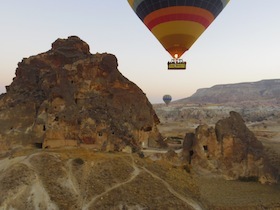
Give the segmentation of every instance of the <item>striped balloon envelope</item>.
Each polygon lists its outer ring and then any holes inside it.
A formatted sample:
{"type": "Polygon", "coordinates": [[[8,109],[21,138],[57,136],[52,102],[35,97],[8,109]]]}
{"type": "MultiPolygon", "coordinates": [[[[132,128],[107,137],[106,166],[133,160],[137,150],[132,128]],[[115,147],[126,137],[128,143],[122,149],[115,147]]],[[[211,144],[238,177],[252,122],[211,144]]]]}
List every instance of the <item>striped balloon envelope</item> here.
{"type": "Polygon", "coordinates": [[[128,2],[136,14],[154,35],[173,58],[179,58],[188,50],[189,50],[194,43],[220,13],[225,7],[230,0],[128,0],[128,2]]]}

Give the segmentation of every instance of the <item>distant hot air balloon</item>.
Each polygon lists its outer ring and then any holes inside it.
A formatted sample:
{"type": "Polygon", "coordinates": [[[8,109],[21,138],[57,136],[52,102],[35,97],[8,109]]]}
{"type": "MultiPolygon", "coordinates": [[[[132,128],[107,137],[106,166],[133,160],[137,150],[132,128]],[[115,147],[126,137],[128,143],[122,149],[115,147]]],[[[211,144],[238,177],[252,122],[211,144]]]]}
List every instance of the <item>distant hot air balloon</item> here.
{"type": "Polygon", "coordinates": [[[171,95],[164,95],[163,98],[163,100],[167,106],[171,101],[172,99],[171,95]]]}
{"type": "Polygon", "coordinates": [[[199,37],[214,20],[224,8],[230,0],[128,0],[128,2],[136,14],[159,41],[172,57],[172,62],[168,62],[169,69],[186,69],[186,62],[179,58],[187,51],[189,50],[194,43],[199,37]]]}

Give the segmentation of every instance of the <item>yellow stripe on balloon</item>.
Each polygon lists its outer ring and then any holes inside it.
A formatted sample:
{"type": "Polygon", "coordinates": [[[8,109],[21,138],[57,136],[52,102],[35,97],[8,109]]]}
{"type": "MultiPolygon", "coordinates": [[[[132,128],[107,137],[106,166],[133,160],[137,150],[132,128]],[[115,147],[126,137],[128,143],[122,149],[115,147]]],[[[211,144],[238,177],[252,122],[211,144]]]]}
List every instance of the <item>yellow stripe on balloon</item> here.
{"type": "Polygon", "coordinates": [[[158,25],[151,30],[153,31],[151,31],[154,35],[160,42],[166,50],[170,53],[173,58],[176,53],[180,57],[185,51],[189,49],[201,34],[205,31],[205,27],[198,23],[189,21],[169,21],[171,22],[166,22],[158,25]]]}
{"type": "Polygon", "coordinates": [[[151,32],[155,35],[157,39],[160,39],[168,35],[175,34],[183,34],[190,35],[197,38],[204,32],[205,28],[200,24],[195,22],[187,21],[169,21],[171,22],[167,22],[160,24],[159,24],[153,28],[151,32]]]}

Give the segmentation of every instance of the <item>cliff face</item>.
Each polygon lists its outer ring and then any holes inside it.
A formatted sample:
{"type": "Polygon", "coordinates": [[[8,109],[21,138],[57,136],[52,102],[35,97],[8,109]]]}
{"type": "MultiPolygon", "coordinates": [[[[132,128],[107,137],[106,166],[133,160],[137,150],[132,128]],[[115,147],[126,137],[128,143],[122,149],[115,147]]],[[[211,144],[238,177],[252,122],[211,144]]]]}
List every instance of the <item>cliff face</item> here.
{"type": "Polygon", "coordinates": [[[260,102],[262,101],[267,103],[269,101],[272,103],[280,104],[280,79],[275,79],[273,80],[264,80],[257,82],[252,82],[233,84],[220,85],[216,85],[210,88],[197,89],[197,92],[190,97],[185,99],[180,100],[180,102],[205,103],[230,103],[235,102],[237,103],[249,101],[255,101],[260,102]]]}
{"type": "Polygon", "coordinates": [[[149,143],[158,146],[161,142],[161,137],[156,126],[160,122],[151,105],[142,90],[122,75],[118,70],[117,58],[111,54],[90,54],[88,44],[77,37],[73,36],[66,39],[58,39],[52,45],[51,50],[22,60],[18,65],[15,77],[11,85],[6,87],[7,93],[0,95],[0,144],[2,149],[9,149],[16,145],[26,145],[32,143],[42,143],[43,147],[51,147],[89,145],[99,150],[120,150],[128,145],[137,150],[142,146],[149,143]]]}
{"type": "Polygon", "coordinates": [[[185,157],[193,167],[199,170],[202,168],[218,174],[222,175],[228,179],[254,180],[263,183],[274,183],[278,182],[279,177],[277,169],[272,167],[266,155],[262,144],[247,127],[239,114],[235,112],[230,112],[230,117],[220,120],[216,123],[215,128],[204,125],[200,125],[196,130],[194,134],[190,133],[186,133],[183,152],[185,157]]]}

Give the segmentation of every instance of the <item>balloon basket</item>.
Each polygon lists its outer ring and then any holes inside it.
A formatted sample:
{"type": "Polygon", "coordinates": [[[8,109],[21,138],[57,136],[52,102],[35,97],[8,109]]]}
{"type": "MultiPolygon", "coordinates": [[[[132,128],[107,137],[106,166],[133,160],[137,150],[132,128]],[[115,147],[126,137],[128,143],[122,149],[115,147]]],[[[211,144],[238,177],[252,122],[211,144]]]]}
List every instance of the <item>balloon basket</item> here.
{"type": "Polygon", "coordinates": [[[184,70],[186,69],[186,65],[187,63],[181,59],[173,59],[167,63],[168,67],[168,70],[184,70]]]}

